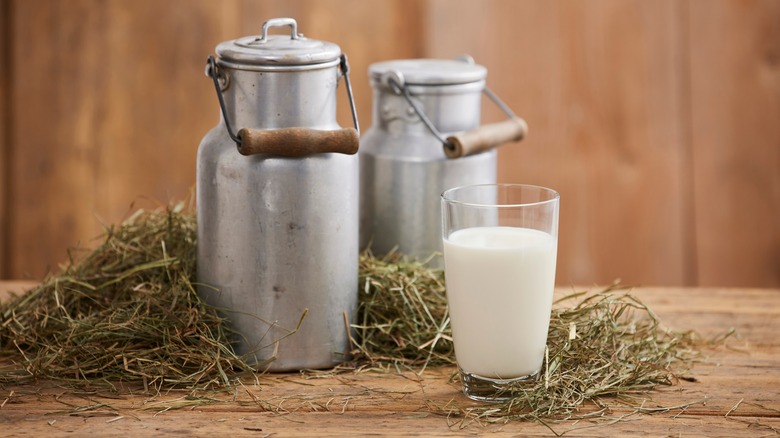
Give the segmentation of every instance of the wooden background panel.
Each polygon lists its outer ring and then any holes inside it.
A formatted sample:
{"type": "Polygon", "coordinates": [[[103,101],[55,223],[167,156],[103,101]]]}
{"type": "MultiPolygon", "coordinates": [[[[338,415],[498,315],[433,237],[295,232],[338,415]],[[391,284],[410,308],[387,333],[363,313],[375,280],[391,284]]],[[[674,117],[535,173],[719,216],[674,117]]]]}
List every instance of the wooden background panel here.
{"type": "MultiPolygon", "coordinates": [[[[350,58],[355,95],[363,130],[371,126],[371,91],[366,73],[369,64],[381,60],[420,57],[451,57],[468,52],[489,69],[488,84],[532,126],[528,139],[500,150],[499,178],[503,181],[536,183],[557,188],[563,196],[558,283],[606,283],[618,276],[630,284],[780,286],[780,155],[778,64],[778,3],[769,1],[728,2],[599,0],[584,4],[565,2],[432,0],[368,2],[357,0],[261,0],[195,1],[2,0],[0,48],[10,57],[0,77],[1,108],[7,108],[0,144],[0,237],[2,241],[0,276],[39,278],[65,258],[65,249],[78,244],[92,246],[103,222],[116,223],[142,198],[165,201],[187,197],[195,182],[195,153],[201,137],[219,120],[217,103],[210,82],[203,74],[205,59],[219,42],[258,32],[262,21],[271,17],[294,16],[305,35],[338,43],[350,58]]],[[[345,93],[339,92],[339,122],[351,124],[345,93]]],[[[498,121],[502,114],[485,103],[483,121],[498,121]]]]}
{"type": "Polygon", "coordinates": [[[186,198],[194,183],[195,150],[207,127],[217,122],[219,113],[214,96],[203,73],[207,53],[227,34],[221,14],[237,21],[238,13],[227,4],[204,1],[159,2],[148,0],[134,2],[82,0],[76,1],[16,1],[13,5],[13,73],[14,81],[11,99],[14,123],[11,135],[12,153],[9,220],[10,276],[39,278],[66,258],[65,249],[76,245],[95,246],[93,238],[101,232],[101,221],[116,223],[129,211],[131,203],[144,197],[163,201],[186,198]]]}
{"type": "Polygon", "coordinates": [[[107,88],[95,94],[107,107],[100,128],[93,140],[99,145],[98,168],[108,173],[100,177],[107,182],[98,188],[96,209],[99,214],[108,214],[114,221],[128,212],[129,203],[141,197],[148,197],[161,202],[186,198],[194,187],[195,152],[201,139],[207,130],[218,122],[219,110],[213,86],[204,73],[207,55],[213,51],[214,41],[229,38],[238,20],[238,6],[236,2],[217,3],[208,1],[165,1],[144,0],[131,2],[116,1],[107,3],[110,31],[92,36],[106,39],[105,65],[103,73],[107,88]]]}
{"type": "Polygon", "coordinates": [[[95,2],[75,1],[68,5],[61,2],[13,2],[13,49],[10,67],[15,80],[11,92],[11,107],[14,123],[11,133],[12,160],[10,164],[9,225],[12,232],[8,243],[13,256],[9,260],[11,273],[20,275],[19,269],[32,269],[31,275],[41,276],[43,269],[56,268],[56,262],[64,259],[62,249],[75,244],[74,236],[93,235],[94,189],[98,182],[94,161],[97,150],[93,135],[96,117],[104,111],[95,95],[104,85],[97,68],[101,65],[98,59],[102,42],[92,37],[105,31],[105,9],[95,2]],[[46,253],[58,251],[57,257],[49,257],[46,253]]]}
{"type": "MultiPolygon", "coordinates": [[[[448,58],[466,49],[489,70],[488,83],[530,126],[529,136],[521,143],[506,146],[500,150],[499,181],[545,185],[558,189],[562,198],[557,282],[561,284],[608,283],[621,276],[626,282],[650,284],[693,284],[691,257],[686,248],[691,224],[685,206],[687,195],[680,172],[687,166],[683,130],[678,45],[681,33],[676,2],[606,1],[582,3],[517,1],[457,2],[442,0],[434,2],[430,17],[429,54],[448,58]]],[[[482,119],[495,121],[502,116],[490,106],[482,119]]]]}
{"type": "Polygon", "coordinates": [[[691,1],[690,6],[690,56],[695,196],[700,285],[780,285],[780,2],[770,1],[733,2],[691,1]]]}
{"type": "MultiPolygon", "coordinates": [[[[9,68],[0,68],[0,279],[9,277],[7,262],[9,252],[7,219],[8,215],[8,191],[9,183],[8,164],[10,152],[10,140],[9,131],[10,127],[9,68]]],[[[10,63],[10,42],[9,38],[11,26],[10,0],[0,0],[0,65],[7,67],[10,63]]]]}

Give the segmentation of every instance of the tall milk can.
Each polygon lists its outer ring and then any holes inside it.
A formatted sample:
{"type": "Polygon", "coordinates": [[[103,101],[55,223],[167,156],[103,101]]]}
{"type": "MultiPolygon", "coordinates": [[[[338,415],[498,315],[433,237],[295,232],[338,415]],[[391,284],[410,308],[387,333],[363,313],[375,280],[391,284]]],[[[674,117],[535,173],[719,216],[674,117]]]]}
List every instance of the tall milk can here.
{"type": "Polygon", "coordinates": [[[394,251],[420,259],[430,259],[430,265],[440,268],[443,264],[441,257],[431,257],[442,250],[439,195],[445,190],[458,186],[496,182],[497,153],[495,147],[506,142],[520,140],[527,131],[527,124],[515,115],[501,100],[486,87],[487,68],[474,63],[469,56],[457,60],[435,59],[413,59],[384,61],[369,65],[369,75],[373,93],[372,125],[361,138],[360,157],[360,236],[361,248],[369,247],[374,254],[381,255],[394,251]],[[483,92],[509,116],[506,121],[480,126],[481,97],[483,92]]]}
{"type": "Polygon", "coordinates": [[[330,367],[347,359],[349,351],[349,326],[356,312],[358,271],[358,126],[349,80],[347,59],[337,44],[306,38],[298,33],[295,19],[283,18],[266,21],[259,36],[250,36],[220,43],[216,48],[216,59],[210,55],[205,73],[212,79],[222,112],[219,124],[205,135],[197,152],[197,271],[198,293],[208,303],[223,311],[235,333],[235,351],[259,369],[275,371],[330,367]],[[336,120],[337,86],[343,76],[352,109],[354,128],[340,128],[336,120]]]}

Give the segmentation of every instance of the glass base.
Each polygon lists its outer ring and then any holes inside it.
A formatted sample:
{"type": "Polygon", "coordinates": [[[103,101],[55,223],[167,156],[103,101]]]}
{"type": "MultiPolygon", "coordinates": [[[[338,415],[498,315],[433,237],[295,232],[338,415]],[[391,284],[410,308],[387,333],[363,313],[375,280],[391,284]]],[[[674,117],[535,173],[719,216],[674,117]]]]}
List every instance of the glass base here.
{"type": "Polygon", "coordinates": [[[518,388],[518,383],[534,381],[539,375],[540,370],[528,375],[509,379],[496,379],[483,377],[468,373],[463,370],[459,367],[460,376],[463,386],[463,392],[469,398],[476,401],[499,402],[505,401],[513,398],[517,393],[513,390],[518,388]]]}

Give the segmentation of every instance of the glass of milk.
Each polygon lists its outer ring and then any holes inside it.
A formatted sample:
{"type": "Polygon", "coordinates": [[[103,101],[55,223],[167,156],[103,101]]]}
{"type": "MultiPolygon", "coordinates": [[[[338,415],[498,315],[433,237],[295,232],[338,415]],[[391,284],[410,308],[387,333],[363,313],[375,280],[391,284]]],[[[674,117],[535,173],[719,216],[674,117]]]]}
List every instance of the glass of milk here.
{"type": "Polygon", "coordinates": [[[474,400],[499,401],[512,397],[512,390],[520,381],[536,378],[542,368],[549,325],[555,280],[559,208],[559,193],[544,187],[515,184],[485,184],[460,187],[445,191],[441,197],[446,289],[455,352],[465,395],[474,400]]]}

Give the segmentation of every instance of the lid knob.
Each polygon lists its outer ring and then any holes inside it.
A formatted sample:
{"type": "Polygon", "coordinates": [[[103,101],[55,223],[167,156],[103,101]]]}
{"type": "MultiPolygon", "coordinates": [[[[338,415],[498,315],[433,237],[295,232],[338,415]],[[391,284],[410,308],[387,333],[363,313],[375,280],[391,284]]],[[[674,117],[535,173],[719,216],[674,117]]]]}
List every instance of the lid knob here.
{"type": "Polygon", "coordinates": [[[267,41],[268,33],[269,28],[273,27],[277,27],[290,26],[291,30],[291,39],[296,40],[301,36],[297,32],[297,23],[295,19],[291,18],[273,18],[275,19],[270,19],[264,22],[262,26],[262,34],[260,39],[258,42],[262,43],[267,41]]]}

